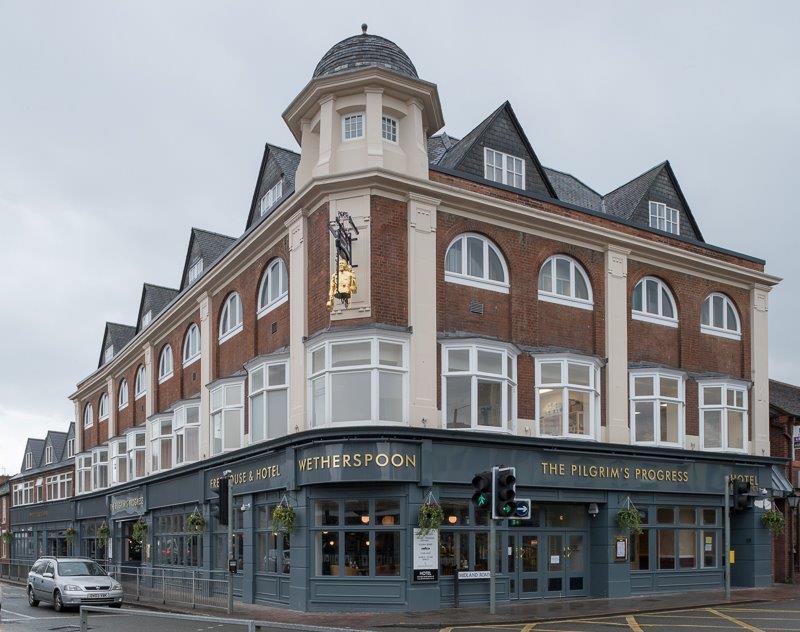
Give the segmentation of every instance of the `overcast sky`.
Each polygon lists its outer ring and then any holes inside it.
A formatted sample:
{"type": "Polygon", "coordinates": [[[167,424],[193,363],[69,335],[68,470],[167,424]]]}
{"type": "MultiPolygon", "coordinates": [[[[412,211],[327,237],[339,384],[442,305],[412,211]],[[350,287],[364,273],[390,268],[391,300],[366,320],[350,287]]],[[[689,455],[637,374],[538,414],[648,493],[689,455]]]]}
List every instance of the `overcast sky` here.
{"type": "Polygon", "coordinates": [[[26,437],[66,428],[74,413],[68,398],[78,380],[95,370],[105,321],[134,324],[143,281],[177,287],[191,225],[239,236],[246,219],[265,140],[294,149],[296,145],[280,116],[329,46],[369,25],[369,31],[392,39],[410,55],[421,77],[438,84],[448,132],[460,137],[509,98],[542,164],[570,172],[604,194],[668,157],[708,242],[768,259],[767,271],[785,278],[770,299],[770,365],[772,378],[799,383],[797,311],[800,307],[797,188],[800,151],[800,46],[795,29],[800,22],[800,2],[529,2],[494,4],[483,2],[203,2],[45,2],[0,0],[0,471],[18,472],[26,437]]]}

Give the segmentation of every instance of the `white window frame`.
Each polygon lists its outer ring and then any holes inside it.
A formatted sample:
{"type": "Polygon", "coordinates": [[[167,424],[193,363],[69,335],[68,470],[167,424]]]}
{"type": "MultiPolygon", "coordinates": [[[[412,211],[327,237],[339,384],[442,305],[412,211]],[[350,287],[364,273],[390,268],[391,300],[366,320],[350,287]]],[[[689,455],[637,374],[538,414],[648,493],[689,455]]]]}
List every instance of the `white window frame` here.
{"type": "Polygon", "coordinates": [[[128,465],[128,482],[142,478],[147,477],[147,465],[146,450],[147,443],[146,430],[144,427],[140,427],[127,433],[126,434],[126,441],[128,465]],[[140,453],[143,465],[141,476],[137,476],[135,471],[136,461],[140,453]]]}
{"type": "Polygon", "coordinates": [[[247,367],[248,373],[248,400],[250,425],[249,430],[249,444],[253,444],[271,440],[288,434],[289,406],[289,387],[290,383],[288,358],[282,358],[263,361],[247,367]],[[269,409],[267,400],[270,393],[274,393],[280,391],[286,391],[287,404],[285,417],[286,425],[281,434],[270,437],[268,431],[270,424],[268,413],[269,409]],[[263,439],[256,440],[254,437],[255,419],[253,411],[255,405],[254,401],[261,396],[262,416],[264,425],[263,430],[263,439]],[[284,366],[284,383],[272,383],[269,368],[278,366],[284,366]]]}
{"type": "Polygon", "coordinates": [[[45,447],[45,465],[48,465],[53,463],[53,458],[54,451],[53,446],[49,445],[45,447]]]}
{"type": "Polygon", "coordinates": [[[172,350],[170,344],[166,344],[161,350],[159,357],[159,385],[174,376],[174,359],[172,350]]]}
{"type": "Polygon", "coordinates": [[[183,367],[186,367],[200,359],[201,353],[201,347],[200,330],[196,323],[192,323],[185,334],[183,346],[183,367]],[[194,345],[196,348],[192,348],[194,345]]]}
{"type": "Polygon", "coordinates": [[[202,274],[204,267],[204,262],[202,258],[199,258],[192,264],[187,273],[187,284],[190,285],[194,283],[202,274]]]}
{"type": "Polygon", "coordinates": [[[200,414],[200,402],[187,402],[175,407],[173,415],[172,431],[174,436],[172,444],[173,453],[172,458],[173,467],[177,467],[196,462],[200,460],[200,435],[201,431],[200,414]],[[196,450],[197,458],[191,459],[187,459],[187,433],[192,432],[196,438],[196,450]],[[189,409],[196,411],[196,420],[189,422],[189,409]],[[182,445],[182,453],[179,453],[179,440],[182,445]]]}
{"type": "Polygon", "coordinates": [[[25,455],[25,469],[27,470],[32,468],[32,452],[27,452],[25,455]]]}
{"type": "Polygon", "coordinates": [[[94,423],[93,412],[93,407],[90,401],[84,406],[83,419],[83,427],[88,428],[92,427],[94,423]]]}
{"type": "Polygon", "coordinates": [[[537,279],[537,285],[538,299],[543,301],[575,307],[587,310],[593,310],[593,291],[591,281],[583,266],[576,260],[568,255],[556,254],[547,258],[540,267],[537,279]],[[567,260],[570,265],[570,294],[566,295],[556,292],[556,269],[558,260],[567,260]],[[581,298],[576,295],[576,285],[575,280],[577,275],[581,275],[586,285],[588,293],[588,299],[581,298]],[[547,265],[551,265],[551,278],[550,289],[541,289],[543,271],[547,265]]]}
{"type": "Polygon", "coordinates": [[[484,147],[484,175],[485,179],[518,189],[522,190],[526,189],[525,159],[520,157],[505,153],[488,147],[484,147]],[[498,169],[500,172],[500,180],[496,177],[498,169]],[[519,184],[515,181],[517,177],[521,178],[519,184]],[[517,167],[522,167],[518,172],[517,167]]]}
{"type": "Polygon", "coordinates": [[[393,337],[388,335],[365,333],[361,335],[346,334],[331,337],[307,347],[307,361],[308,373],[306,381],[308,411],[312,428],[357,426],[366,424],[399,426],[408,424],[409,385],[408,368],[408,339],[404,337],[393,337]],[[333,396],[332,376],[336,374],[370,372],[370,418],[356,421],[332,421],[333,396]],[[380,419],[380,372],[398,374],[402,375],[402,417],[401,421],[380,419]],[[334,346],[355,343],[370,343],[370,362],[367,364],[332,367],[332,353],[334,346]],[[402,366],[379,364],[380,342],[401,346],[402,366]],[[318,379],[324,382],[324,416],[317,424],[313,411],[314,395],[313,386],[318,379]],[[324,352],[323,368],[314,372],[313,360],[316,352],[324,352]]]}
{"type": "Polygon", "coordinates": [[[108,392],[103,392],[99,398],[98,407],[98,417],[99,421],[107,420],[110,414],[108,392]]]}
{"type": "Polygon", "coordinates": [[[116,438],[109,441],[109,460],[110,464],[109,477],[109,484],[114,485],[125,484],[128,480],[128,472],[129,470],[127,462],[128,457],[127,440],[127,434],[116,438]],[[124,478],[120,479],[120,472],[124,473],[124,478]]]}
{"type": "Polygon", "coordinates": [[[55,475],[49,476],[45,479],[46,499],[48,502],[66,499],[71,497],[72,473],[62,473],[55,475]]]}
{"type": "Polygon", "coordinates": [[[238,293],[234,291],[227,296],[220,316],[219,333],[219,343],[225,342],[243,330],[243,311],[241,298],[238,293]],[[234,324],[231,320],[231,309],[236,310],[234,315],[238,315],[238,322],[234,324]]]}
{"type": "Polygon", "coordinates": [[[12,502],[14,507],[32,504],[35,502],[34,489],[34,481],[26,481],[13,485],[12,502]]]}
{"type": "Polygon", "coordinates": [[[734,340],[741,340],[741,320],[735,304],[727,295],[719,292],[712,292],[705,298],[701,307],[701,332],[707,334],[734,340]],[[721,298],[723,303],[722,308],[722,322],[723,324],[721,328],[712,324],[714,321],[714,298],[721,298]],[[735,319],[736,329],[732,330],[728,328],[728,306],[731,309],[735,319]],[[708,304],[708,323],[703,323],[703,313],[706,308],[706,304],[708,304]]]}
{"type": "Polygon", "coordinates": [[[515,433],[517,422],[517,351],[509,345],[497,344],[482,340],[467,340],[441,341],[441,427],[456,431],[475,431],[501,433],[515,433]],[[448,425],[447,386],[448,378],[458,378],[465,377],[470,378],[470,428],[459,428],[448,425]],[[478,381],[489,381],[502,384],[501,427],[479,424],[479,408],[478,381]],[[478,365],[478,358],[480,351],[495,354],[501,354],[501,373],[495,373],[480,371],[478,365]],[[450,351],[467,351],[469,355],[468,370],[451,370],[449,356],[450,351]]]}
{"type": "Polygon", "coordinates": [[[259,215],[263,216],[281,199],[283,192],[283,177],[263,195],[259,203],[259,215]]]}
{"type": "Polygon", "coordinates": [[[468,232],[460,234],[450,243],[445,251],[445,271],[444,275],[445,281],[509,294],[509,271],[507,263],[500,249],[488,238],[480,234],[468,232]],[[483,270],[483,276],[471,275],[465,272],[468,268],[468,247],[469,239],[477,239],[482,242],[483,252],[482,264],[483,270]],[[504,277],[503,281],[494,280],[489,278],[489,255],[490,249],[497,256],[502,266],[504,277]],[[457,242],[460,242],[461,254],[461,272],[447,271],[447,265],[448,255],[457,242]]]}
{"type": "Polygon", "coordinates": [[[75,440],[76,439],[72,438],[67,440],[67,458],[73,458],[75,455],[75,440]]]}
{"type": "Polygon", "coordinates": [[[152,321],[152,310],[148,310],[142,317],[141,328],[143,329],[147,327],[152,321]]]}
{"type": "Polygon", "coordinates": [[[94,447],[91,452],[92,464],[92,489],[96,491],[109,487],[110,482],[109,459],[109,450],[107,445],[94,447]],[[106,474],[105,479],[105,485],[100,485],[98,480],[104,467],[106,474]]]}
{"type": "Polygon", "coordinates": [[[749,437],[749,383],[735,380],[703,380],[698,382],[698,400],[700,412],[700,444],[703,451],[741,453],[748,453],[749,437]],[[720,411],[721,428],[720,447],[705,447],[705,414],[709,411],[720,411]],[[728,447],[729,432],[728,415],[731,410],[742,412],[742,449],[728,447]],[[721,404],[707,404],[705,400],[705,387],[721,387],[721,404]],[[730,390],[742,394],[742,406],[728,404],[728,394],[730,390]]]}
{"type": "Polygon", "coordinates": [[[104,363],[106,363],[113,359],[114,355],[114,349],[113,345],[109,345],[105,350],[104,355],[104,363]]]}
{"type": "Polygon", "coordinates": [[[382,139],[397,145],[399,136],[399,124],[398,119],[387,115],[382,115],[381,127],[382,139]]]}
{"type": "Polygon", "coordinates": [[[76,455],[76,493],[81,494],[90,493],[93,488],[92,454],[88,452],[76,455]],[[88,488],[84,483],[88,480],[88,488]]]}
{"type": "Polygon", "coordinates": [[[151,458],[150,465],[150,474],[172,470],[174,466],[172,460],[174,449],[173,414],[168,414],[161,414],[152,419],[148,422],[149,428],[150,454],[151,458]],[[171,462],[167,468],[161,459],[162,447],[161,443],[169,440],[169,454],[171,462]],[[165,433],[165,424],[169,424],[168,430],[165,433]]]}
{"type": "Polygon", "coordinates": [[[246,445],[244,427],[245,385],[244,379],[227,380],[214,385],[210,393],[210,425],[209,423],[211,453],[215,455],[238,450],[246,445]],[[239,416],[236,433],[239,439],[238,444],[233,447],[226,448],[227,433],[226,432],[225,413],[237,411],[239,416]],[[239,388],[240,396],[240,403],[236,404],[228,401],[228,389],[239,388]],[[214,444],[217,434],[219,434],[220,450],[216,450],[214,444]]]}
{"type": "Polygon", "coordinates": [[[264,272],[259,285],[258,296],[258,308],[257,315],[259,319],[288,301],[288,271],[284,261],[280,258],[275,258],[269,265],[264,272]],[[278,269],[278,296],[271,299],[269,296],[271,288],[270,283],[270,278],[274,269],[278,269]],[[265,290],[267,294],[267,301],[263,302],[264,294],[265,290]]]}
{"type": "Polygon", "coordinates": [[[144,364],[140,364],[137,368],[135,378],[135,399],[137,400],[146,395],[148,389],[147,380],[147,371],[144,364]]]}
{"type": "Polygon", "coordinates": [[[354,112],[343,115],[341,118],[342,124],[342,142],[348,142],[361,139],[365,137],[366,116],[365,116],[364,112],[354,112]],[[352,119],[358,119],[358,124],[348,127],[348,122],[352,119]],[[351,131],[357,128],[360,133],[358,135],[352,135],[351,131]]]}
{"type": "Polygon", "coordinates": [[[121,378],[118,391],[118,410],[124,410],[128,406],[129,400],[128,384],[126,378],[121,378]]]}
{"type": "Polygon", "coordinates": [[[631,315],[632,319],[666,326],[674,328],[678,328],[678,313],[676,303],[673,295],[666,283],[657,277],[653,276],[645,276],[638,281],[634,288],[631,298],[631,315]],[[657,287],[657,314],[647,310],[646,283],[655,283],[657,287]],[[641,288],[641,309],[635,309],[634,304],[634,296],[638,288],[641,288]],[[670,317],[664,314],[664,299],[665,295],[671,306],[674,316],[670,317]]]}
{"type": "Polygon", "coordinates": [[[668,206],[666,204],[654,201],[649,201],[649,226],[661,231],[676,235],[680,235],[680,214],[679,210],[668,206]]]}
{"type": "Polygon", "coordinates": [[[636,369],[629,372],[629,400],[630,438],[631,444],[671,447],[683,447],[685,439],[685,374],[679,371],[674,371],[663,369],[636,369]],[[660,406],[667,403],[678,404],[678,437],[675,443],[660,440],[660,406]],[[654,410],[653,416],[654,424],[654,441],[640,441],[636,439],[636,402],[641,403],[652,403],[654,410]],[[653,378],[653,395],[636,395],[635,386],[635,378],[653,378]],[[662,378],[678,380],[678,397],[674,398],[662,395],[660,391],[662,378]]]}
{"type": "Polygon", "coordinates": [[[536,435],[545,438],[559,438],[598,441],[600,437],[602,411],[600,373],[601,363],[595,358],[572,354],[555,354],[535,356],[535,417],[534,424],[536,435]],[[562,426],[560,435],[542,434],[541,429],[541,393],[546,389],[562,389],[562,401],[561,408],[562,426]],[[569,433],[569,415],[568,394],[570,390],[590,393],[590,405],[589,434],[569,433]],[[589,367],[589,386],[570,383],[568,376],[569,364],[574,364],[589,367]],[[542,384],[541,366],[546,363],[561,363],[561,382],[542,384]]]}

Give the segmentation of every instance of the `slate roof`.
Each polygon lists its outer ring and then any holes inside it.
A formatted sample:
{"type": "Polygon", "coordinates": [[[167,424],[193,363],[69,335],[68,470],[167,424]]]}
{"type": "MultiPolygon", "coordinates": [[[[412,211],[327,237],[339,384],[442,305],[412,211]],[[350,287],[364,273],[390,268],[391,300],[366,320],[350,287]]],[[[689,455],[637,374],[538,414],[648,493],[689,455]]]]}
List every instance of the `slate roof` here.
{"type": "Polygon", "coordinates": [[[102,366],[105,362],[105,350],[109,345],[113,345],[115,356],[136,334],[137,328],[133,326],[110,322],[106,322],[105,331],[99,357],[98,368],[102,366]]]}
{"type": "Polygon", "coordinates": [[[149,311],[151,311],[153,321],[175,297],[179,292],[179,290],[147,283],[144,282],[138,315],[136,328],[136,332],[141,331],[142,327],[141,325],[143,316],[149,311]]]}
{"type": "Polygon", "coordinates": [[[192,227],[181,282],[181,291],[188,286],[188,271],[192,264],[199,258],[203,258],[203,273],[213,264],[217,261],[236,240],[236,238],[198,228],[192,227]],[[196,256],[192,256],[193,251],[196,256]]]}
{"type": "Polygon", "coordinates": [[[769,384],[769,401],[770,405],[780,409],[788,414],[796,417],[800,417],[800,387],[770,379],[769,384]]]}
{"type": "Polygon", "coordinates": [[[67,431],[49,431],[44,439],[29,438],[26,444],[20,473],[10,478],[15,480],[32,476],[40,473],[62,468],[74,462],[74,457],[67,457],[66,445],[68,440],[74,437],[75,424],[71,421],[67,431]],[[54,450],[54,461],[49,464],[45,464],[45,448],[48,444],[52,445],[54,450]],[[24,454],[30,451],[33,455],[32,467],[26,470],[24,454]]]}
{"type": "Polygon", "coordinates": [[[25,473],[25,456],[28,452],[32,453],[32,467],[28,470],[28,472],[41,466],[43,459],[43,455],[45,440],[43,439],[39,439],[29,438],[27,441],[24,453],[21,467],[21,471],[25,473]]]}
{"type": "Polygon", "coordinates": [[[543,167],[559,199],[576,205],[596,211],[601,212],[603,204],[603,197],[598,193],[573,175],[547,167],[543,167]]]}
{"type": "Polygon", "coordinates": [[[49,443],[53,448],[54,462],[61,461],[65,455],[65,450],[68,432],[54,431],[50,430],[47,434],[45,439],[45,443],[49,443]]]}
{"type": "Polygon", "coordinates": [[[397,44],[383,37],[366,33],[366,25],[362,25],[363,33],[345,39],[336,44],[325,53],[314,70],[312,77],[316,78],[369,67],[378,67],[390,70],[402,75],[418,78],[417,72],[409,57],[397,44]]]}
{"type": "Polygon", "coordinates": [[[287,192],[295,190],[295,176],[301,157],[299,153],[271,144],[267,143],[267,147],[271,156],[273,156],[280,166],[283,172],[284,181],[283,190],[283,198],[287,197],[287,192]]]}
{"type": "Polygon", "coordinates": [[[250,228],[253,224],[259,223],[276,211],[284,201],[295,192],[295,176],[301,157],[299,153],[270,143],[266,143],[264,152],[248,216],[246,227],[250,228]],[[260,201],[260,195],[263,195],[262,186],[265,174],[270,159],[274,160],[281,174],[283,181],[282,194],[280,199],[276,201],[265,215],[259,217],[258,212],[260,201]]]}
{"type": "Polygon", "coordinates": [[[632,180],[603,196],[603,205],[606,213],[629,219],[644,196],[648,191],[662,169],[666,164],[665,160],[632,180]]]}

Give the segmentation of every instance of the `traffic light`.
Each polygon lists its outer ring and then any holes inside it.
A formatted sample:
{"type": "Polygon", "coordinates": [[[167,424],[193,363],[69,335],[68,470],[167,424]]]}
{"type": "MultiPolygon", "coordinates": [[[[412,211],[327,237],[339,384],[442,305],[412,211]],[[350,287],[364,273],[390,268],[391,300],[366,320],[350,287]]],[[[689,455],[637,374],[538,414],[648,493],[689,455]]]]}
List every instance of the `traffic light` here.
{"type": "Polygon", "coordinates": [[[476,512],[484,512],[489,510],[491,505],[492,472],[488,471],[483,471],[474,476],[472,482],[474,492],[472,498],[475,505],[476,512]]]}
{"type": "Polygon", "coordinates": [[[495,466],[492,471],[492,497],[493,501],[492,508],[492,519],[505,519],[513,516],[516,510],[516,504],[514,501],[516,494],[516,483],[515,468],[511,467],[495,466]]]}
{"type": "Polygon", "coordinates": [[[229,480],[227,476],[220,476],[217,487],[215,491],[218,496],[218,500],[212,504],[211,509],[212,515],[217,518],[219,524],[223,526],[228,526],[228,520],[229,486],[229,480]]]}
{"type": "Polygon", "coordinates": [[[743,480],[733,480],[731,485],[732,487],[732,509],[735,511],[742,511],[750,507],[750,497],[751,483],[743,480]]]}

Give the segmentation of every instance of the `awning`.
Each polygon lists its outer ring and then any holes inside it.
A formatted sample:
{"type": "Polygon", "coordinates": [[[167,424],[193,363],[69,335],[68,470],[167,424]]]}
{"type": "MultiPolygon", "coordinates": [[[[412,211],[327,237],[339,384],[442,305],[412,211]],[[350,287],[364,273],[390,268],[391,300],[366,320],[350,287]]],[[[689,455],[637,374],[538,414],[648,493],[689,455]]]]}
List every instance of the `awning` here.
{"type": "Polygon", "coordinates": [[[779,497],[784,498],[793,494],[794,490],[792,485],[785,475],[783,467],[775,465],[773,465],[771,469],[771,489],[774,497],[779,497]]]}

